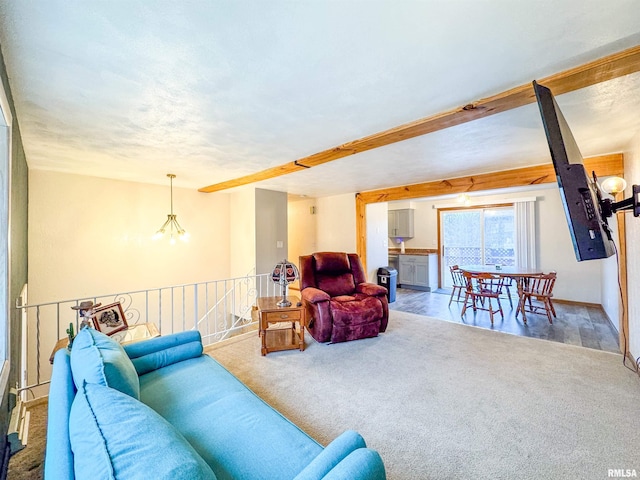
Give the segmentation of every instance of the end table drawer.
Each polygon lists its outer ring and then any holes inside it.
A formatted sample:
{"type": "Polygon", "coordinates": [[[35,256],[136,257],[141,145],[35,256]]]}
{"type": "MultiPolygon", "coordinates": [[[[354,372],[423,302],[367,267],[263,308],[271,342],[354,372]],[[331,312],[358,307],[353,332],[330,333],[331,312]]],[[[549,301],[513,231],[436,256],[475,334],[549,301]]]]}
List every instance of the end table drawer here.
{"type": "Polygon", "coordinates": [[[272,322],[293,321],[297,321],[301,320],[301,310],[296,311],[276,312],[269,312],[265,314],[267,322],[272,322]]]}

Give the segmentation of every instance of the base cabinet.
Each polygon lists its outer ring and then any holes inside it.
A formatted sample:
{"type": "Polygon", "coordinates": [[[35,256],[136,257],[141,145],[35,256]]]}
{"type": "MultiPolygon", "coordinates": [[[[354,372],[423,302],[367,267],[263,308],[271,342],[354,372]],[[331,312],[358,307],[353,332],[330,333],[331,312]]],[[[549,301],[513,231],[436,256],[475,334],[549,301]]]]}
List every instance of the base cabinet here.
{"type": "Polygon", "coordinates": [[[437,255],[399,255],[398,284],[405,288],[415,288],[428,291],[437,289],[437,255]]]}

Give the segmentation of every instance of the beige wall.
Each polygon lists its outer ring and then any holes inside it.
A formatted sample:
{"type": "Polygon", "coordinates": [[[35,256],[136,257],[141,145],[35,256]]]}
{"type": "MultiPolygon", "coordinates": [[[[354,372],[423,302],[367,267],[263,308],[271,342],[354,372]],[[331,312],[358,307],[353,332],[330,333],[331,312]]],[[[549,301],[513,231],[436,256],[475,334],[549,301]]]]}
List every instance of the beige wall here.
{"type": "Polygon", "coordinates": [[[319,198],[317,200],[317,247],[318,251],[340,251],[350,253],[356,253],[356,232],[355,193],[319,198]]]}
{"type": "MultiPolygon", "coordinates": [[[[203,194],[185,189],[174,188],[175,212],[183,226],[192,234],[189,244],[178,243],[172,247],[165,241],[153,242],[151,236],[164,220],[168,211],[168,187],[134,183],[35,170],[29,172],[29,269],[30,303],[34,303],[245,275],[255,266],[255,195],[253,189],[227,194],[203,194]]],[[[612,258],[606,261],[576,262],[557,189],[552,188],[519,194],[513,196],[536,196],[538,200],[537,222],[547,233],[539,239],[540,263],[544,270],[556,269],[559,275],[556,296],[563,299],[607,304],[607,311],[615,323],[615,290],[609,289],[613,276],[612,258]]],[[[289,256],[296,259],[300,254],[326,250],[356,252],[354,194],[346,194],[289,203],[290,224],[295,224],[289,235],[289,256]],[[316,215],[309,214],[309,206],[316,206],[316,215]]],[[[629,309],[629,335],[632,355],[640,356],[640,301],[634,292],[640,289],[640,253],[633,243],[640,238],[640,221],[627,213],[629,309]]],[[[430,219],[416,226],[416,237],[406,244],[408,248],[437,248],[436,227],[426,228],[427,224],[436,225],[436,202],[411,202],[412,207],[430,219]]],[[[640,183],[640,133],[625,153],[625,166],[628,183],[640,183]]],[[[386,232],[386,215],[374,213],[367,223],[368,234],[377,242],[378,230],[386,232]]],[[[375,243],[368,258],[368,275],[373,280],[377,268],[388,264],[375,243]]]]}
{"type": "Polygon", "coordinates": [[[315,212],[316,204],[316,199],[311,198],[291,200],[288,203],[288,258],[297,265],[299,257],[303,255],[307,255],[315,252],[317,248],[316,237],[317,230],[316,225],[317,216],[315,212]]]}
{"type": "Polygon", "coordinates": [[[230,239],[230,253],[229,257],[231,278],[241,277],[251,273],[255,273],[256,261],[256,236],[255,213],[255,189],[251,187],[244,187],[230,194],[230,218],[233,222],[229,221],[227,230],[218,229],[218,235],[230,239]]]}
{"type": "MultiPolygon", "coordinates": [[[[630,213],[626,213],[627,264],[629,330],[628,334],[630,350],[633,358],[638,358],[640,354],[640,297],[638,293],[640,289],[640,218],[636,218],[630,213]]],[[[625,192],[625,197],[631,196],[631,184],[640,184],[640,131],[633,138],[629,148],[625,153],[625,177],[629,186],[625,192]]]]}
{"type": "Polygon", "coordinates": [[[166,219],[169,212],[169,186],[158,186],[30,169],[29,178],[29,303],[35,303],[202,281],[229,277],[229,194],[204,194],[191,190],[174,188],[174,210],[181,224],[191,235],[189,243],[178,242],[172,246],[164,239],[154,241],[151,237],[166,219]]]}
{"type": "Polygon", "coordinates": [[[559,299],[598,304],[602,303],[602,268],[604,260],[577,262],[558,188],[554,187],[537,193],[536,228],[538,232],[538,258],[540,268],[544,271],[556,270],[558,277],[554,291],[554,296],[559,299]]]}
{"type": "Polygon", "coordinates": [[[376,203],[366,205],[367,233],[367,259],[366,263],[367,267],[367,275],[370,282],[377,283],[377,272],[378,268],[388,265],[388,252],[389,242],[387,236],[387,223],[388,216],[386,203],[376,203]]]}
{"type": "Polygon", "coordinates": [[[256,251],[256,274],[271,273],[275,265],[288,257],[288,205],[287,194],[283,192],[261,189],[255,189],[255,219],[256,233],[255,237],[256,251]]]}
{"type": "MultiPolygon", "coordinates": [[[[539,266],[545,271],[557,270],[558,276],[555,292],[557,298],[581,302],[603,304],[613,323],[617,325],[618,309],[615,290],[610,289],[617,270],[614,258],[584,262],[576,261],[558,189],[554,184],[531,191],[474,197],[474,203],[501,203],[515,198],[536,197],[536,219],[539,236],[537,240],[539,266]]],[[[317,247],[312,251],[355,251],[355,201],[352,194],[317,199],[317,247]]],[[[456,206],[455,201],[450,200],[402,202],[398,208],[414,208],[416,212],[415,238],[406,242],[407,248],[437,248],[437,207],[456,206]]],[[[377,269],[388,264],[383,248],[379,248],[384,239],[378,239],[378,232],[387,232],[386,214],[381,214],[376,208],[372,216],[371,205],[367,205],[367,265],[369,278],[374,280],[377,269]]],[[[299,241],[312,242],[312,236],[299,233],[299,241]]],[[[615,233],[616,225],[615,220],[610,223],[615,233]]],[[[640,263],[637,270],[640,282],[640,263]]],[[[295,202],[303,210],[301,202],[295,202]]],[[[627,221],[628,228],[634,222],[627,221]]],[[[640,314],[640,303],[636,306],[640,314]]],[[[303,226],[305,221],[297,220],[303,226]]],[[[640,156],[639,147],[636,159],[640,156]]]]}
{"type": "MultiPolygon", "coordinates": [[[[554,293],[557,298],[588,303],[602,303],[602,286],[601,277],[602,261],[580,262],[576,261],[566,220],[558,189],[553,183],[548,188],[544,187],[533,190],[495,195],[474,195],[471,200],[473,205],[507,203],[515,199],[536,198],[536,224],[538,233],[537,248],[538,266],[545,271],[558,271],[558,279],[554,293]]],[[[413,201],[410,208],[414,208],[415,237],[405,241],[405,248],[424,248],[434,249],[438,248],[437,224],[438,218],[438,208],[455,208],[459,206],[454,199],[432,200],[413,201]]]]}
{"type": "MultiPolygon", "coordinates": [[[[619,270],[617,257],[615,255],[601,261],[601,303],[604,310],[614,327],[619,331],[621,324],[621,298],[618,281],[618,274],[619,270]]],[[[619,248],[620,244],[618,233],[618,225],[617,216],[615,215],[607,220],[612,232],[615,245],[619,248]]]]}

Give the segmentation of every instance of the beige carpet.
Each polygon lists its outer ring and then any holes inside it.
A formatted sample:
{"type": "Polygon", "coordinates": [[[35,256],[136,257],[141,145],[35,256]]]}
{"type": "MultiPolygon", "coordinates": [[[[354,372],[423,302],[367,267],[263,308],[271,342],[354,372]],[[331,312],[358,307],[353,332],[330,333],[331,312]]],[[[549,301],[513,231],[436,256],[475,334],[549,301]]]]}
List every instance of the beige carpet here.
{"type": "Polygon", "coordinates": [[[29,403],[28,410],[30,414],[29,427],[29,433],[26,447],[13,455],[10,459],[8,469],[8,480],[40,480],[43,478],[44,466],[44,455],[46,440],[47,403],[44,398],[43,401],[36,400],[29,403]]]}
{"type": "MultiPolygon", "coordinates": [[[[392,312],[389,331],[377,338],[333,345],[318,345],[308,335],[306,352],[296,351],[273,353],[261,358],[257,334],[214,351],[212,355],[276,408],[324,445],[346,429],[356,429],[383,457],[390,479],[607,479],[609,469],[635,469],[640,476],[640,379],[621,364],[621,356],[542,340],[530,339],[399,312],[392,312]]],[[[46,403],[33,409],[28,447],[11,458],[8,479],[41,479],[46,427],[46,403]]]]}
{"type": "Polygon", "coordinates": [[[609,469],[635,469],[640,476],[640,379],[623,365],[621,355],[540,340],[525,338],[394,311],[387,332],[378,338],[333,345],[319,345],[308,336],[306,352],[293,351],[272,353],[262,358],[257,335],[213,351],[212,355],[269,403],[324,445],[347,429],[355,429],[383,456],[389,479],[607,479],[609,469]]]}

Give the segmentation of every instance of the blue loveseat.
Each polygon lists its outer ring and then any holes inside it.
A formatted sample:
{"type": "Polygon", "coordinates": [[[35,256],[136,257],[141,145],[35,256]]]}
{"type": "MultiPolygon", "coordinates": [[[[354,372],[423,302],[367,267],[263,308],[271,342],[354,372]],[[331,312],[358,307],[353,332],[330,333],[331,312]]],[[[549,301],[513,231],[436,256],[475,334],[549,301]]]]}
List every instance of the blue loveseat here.
{"type": "Polygon", "coordinates": [[[66,349],[58,351],[55,356],[49,395],[47,440],[45,463],[45,479],[116,479],[120,480],[289,479],[385,479],[384,465],[378,453],[367,448],[361,436],[353,431],[346,431],[324,448],[264,402],[213,359],[203,353],[200,334],[193,331],[164,336],[123,347],[98,331],[89,328],[79,331],[70,354],[66,349]]]}

